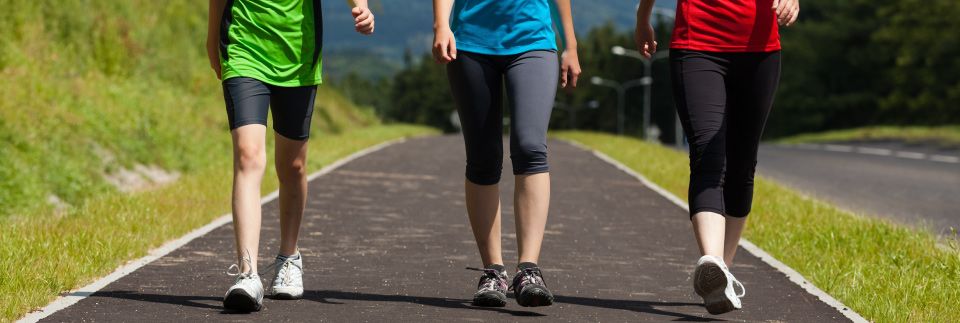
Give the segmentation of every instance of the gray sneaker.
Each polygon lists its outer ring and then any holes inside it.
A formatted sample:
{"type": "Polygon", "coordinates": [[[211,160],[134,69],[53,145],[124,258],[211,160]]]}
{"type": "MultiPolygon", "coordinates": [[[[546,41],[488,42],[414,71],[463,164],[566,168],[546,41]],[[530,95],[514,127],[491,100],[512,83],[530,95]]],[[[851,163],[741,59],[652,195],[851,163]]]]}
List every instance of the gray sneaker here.
{"type": "Polygon", "coordinates": [[[278,299],[298,299],[302,297],[304,291],[302,278],[303,271],[302,257],[298,250],[297,254],[290,257],[277,256],[274,262],[271,266],[274,271],[274,277],[271,286],[271,295],[278,299]]]}
{"type": "MultiPolygon", "coordinates": [[[[230,274],[228,269],[228,273],[232,276],[238,276],[235,282],[226,293],[224,297],[223,304],[224,308],[228,310],[244,312],[252,312],[261,310],[264,293],[264,289],[259,277],[256,273],[248,272],[244,273],[230,274]]],[[[232,265],[231,269],[235,268],[239,269],[238,265],[232,265]]]]}
{"type": "Polygon", "coordinates": [[[482,269],[469,267],[467,269],[483,272],[478,284],[477,290],[473,297],[472,303],[474,306],[491,307],[501,307],[505,306],[507,298],[505,295],[508,289],[507,282],[509,279],[501,264],[498,268],[490,267],[482,269]]]}

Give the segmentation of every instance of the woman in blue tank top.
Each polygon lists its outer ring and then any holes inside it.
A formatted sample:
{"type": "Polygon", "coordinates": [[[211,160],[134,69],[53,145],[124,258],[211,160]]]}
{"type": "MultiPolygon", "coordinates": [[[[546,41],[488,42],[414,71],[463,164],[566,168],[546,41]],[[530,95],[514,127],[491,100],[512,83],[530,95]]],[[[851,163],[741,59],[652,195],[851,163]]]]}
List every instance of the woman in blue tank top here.
{"type": "Polygon", "coordinates": [[[438,63],[446,64],[453,97],[457,107],[466,149],[465,195],[467,212],[484,267],[473,302],[476,306],[505,306],[507,289],[513,290],[520,306],[545,306],[553,304],[553,296],[544,282],[542,273],[537,265],[547,218],[550,195],[550,180],[547,159],[546,134],[558,84],[566,88],[575,88],[580,69],[569,0],[434,0],[435,32],[433,54],[438,63]],[[510,148],[515,184],[515,214],[517,226],[518,260],[517,270],[509,287],[501,251],[499,183],[503,157],[503,88],[506,88],[510,118],[510,148]],[[554,25],[561,32],[564,51],[559,55],[554,25]]]}

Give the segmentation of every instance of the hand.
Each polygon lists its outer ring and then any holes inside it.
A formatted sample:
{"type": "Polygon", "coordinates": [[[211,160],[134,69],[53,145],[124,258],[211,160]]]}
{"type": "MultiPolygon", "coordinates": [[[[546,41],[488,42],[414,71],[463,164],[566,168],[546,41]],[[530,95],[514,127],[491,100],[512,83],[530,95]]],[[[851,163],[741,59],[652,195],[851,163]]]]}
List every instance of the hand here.
{"type": "Polygon", "coordinates": [[[208,59],[210,66],[215,72],[218,79],[222,79],[221,68],[222,68],[219,55],[219,40],[214,41],[212,40],[208,40],[206,45],[207,49],[208,59]]]}
{"type": "Polygon", "coordinates": [[[457,53],[456,42],[452,31],[447,27],[441,27],[435,30],[434,44],[432,50],[434,58],[437,63],[444,64],[448,63],[456,59],[457,53]]]}
{"type": "Polygon", "coordinates": [[[800,9],[799,0],[774,0],[772,8],[776,14],[778,23],[783,26],[790,26],[795,23],[798,18],[800,9]]]}
{"type": "Polygon", "coordinates": [[[568,89],[576,88],[579,77],[582,71],[580,65],[577,50],[575,49],[567,49],[561,56],[561,66],[560,87],[568,89]]]}
{"type": "Polygon", "coordinates": [[[351,11],[354,18],[355,26],[355,30],[359,33],[366,35],[369,35],[373,33],[375,28],[375,18],[371,11],[366,7],[354,7],[351,11]]]}
{"type": "Polygon", "coordinates": [[[638,51],[640,51],[643,56],[649,59],[656,53],[657,47],[657,43],[655,39],[655,33],[653,27],[647,22],[638,21],[635,28],[634,40],[638,51]]]}

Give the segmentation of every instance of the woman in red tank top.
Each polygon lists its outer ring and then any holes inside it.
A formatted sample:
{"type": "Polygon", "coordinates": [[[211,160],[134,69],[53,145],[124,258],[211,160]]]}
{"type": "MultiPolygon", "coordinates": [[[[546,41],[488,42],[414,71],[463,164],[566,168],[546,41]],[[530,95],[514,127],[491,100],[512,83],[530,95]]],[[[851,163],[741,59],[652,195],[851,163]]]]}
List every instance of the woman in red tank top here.
{"type": "MultiPolygon", "coordinates": [[[[799,13],[799,0],[678,0],[670,55],[673,90],[677,108],[690,148],[690,182],[688,195],[691,222],[702,256],[697,263],[693,279],[695,292],[702,297],[709,313],[718,314],[740,309],[744,288],[729,271],[752,204],[754,174],[761,135],[773,103],[780,76],[780,52],[779,25],[788,26],[795,22],[799,13]]],[[[638,10],[635,40],[639,50],[649,59],[658,48],[649,19],[655,0],[641,0],[638,10]]]]}

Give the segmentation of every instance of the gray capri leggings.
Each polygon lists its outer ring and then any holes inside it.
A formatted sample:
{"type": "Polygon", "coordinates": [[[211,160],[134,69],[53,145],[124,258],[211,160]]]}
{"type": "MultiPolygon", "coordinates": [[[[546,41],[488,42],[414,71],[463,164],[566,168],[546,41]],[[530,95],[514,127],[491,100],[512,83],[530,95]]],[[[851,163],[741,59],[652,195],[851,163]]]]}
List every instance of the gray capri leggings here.
{"type": "Polygon", "coordinates": [[[514,55],[486,55],[460,51],[456,60],[448,64],[447,70],[454,100],[457,107],[465,144],[467,161],[466,178],[471,182],[481,185],[491,185],[499,182],[502,170],[503,150],[503,90],[505,84],[510,111],[510,151],[514,175],[548,172],[546,134],[555,98],[559,73],[558,55],[553,51],[537,50],[514,55]]]}

